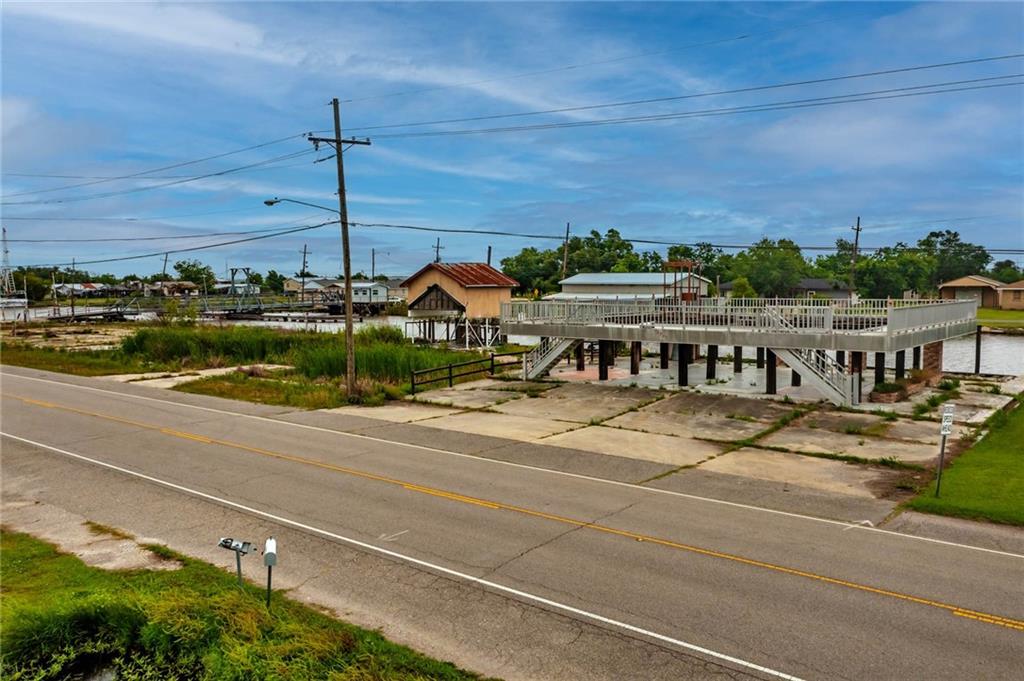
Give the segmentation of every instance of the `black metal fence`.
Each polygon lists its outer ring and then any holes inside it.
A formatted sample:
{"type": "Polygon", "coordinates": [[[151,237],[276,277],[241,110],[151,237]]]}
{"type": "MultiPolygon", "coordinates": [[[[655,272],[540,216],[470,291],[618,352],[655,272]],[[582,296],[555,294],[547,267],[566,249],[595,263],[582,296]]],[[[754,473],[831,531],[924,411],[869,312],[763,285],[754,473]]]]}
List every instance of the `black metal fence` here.
{"type": "Polygon", "coordinates": [[[521,365],[520,358],[526,351],[515,351],[502,353],[492,353],[487,357],[426,369],[411,371],[410,392],[415,395],[418,387],[440,382],[447,382],[448,387],[452,387],[457,379],[480,374],[494,375],[498,370],[508,367],[521,365]],[[501,360],[508,357],[516,357],[512,360],[501,360]]]}

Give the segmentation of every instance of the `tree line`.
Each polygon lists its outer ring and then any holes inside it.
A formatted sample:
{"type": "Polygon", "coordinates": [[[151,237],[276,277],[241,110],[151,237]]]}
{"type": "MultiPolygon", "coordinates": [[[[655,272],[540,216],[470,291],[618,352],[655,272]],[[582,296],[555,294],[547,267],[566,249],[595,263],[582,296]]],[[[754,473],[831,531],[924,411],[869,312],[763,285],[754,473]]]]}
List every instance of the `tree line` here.
{"type": "MultiPolygon", "coordinates": [[[[658,251],[639,251],[615,229],[608,229],[603,235],[595,230],[588,235],[569,238],[564,276],[585,272],[661,272],[665,260],[690,259],[701,263],[701,273],[714,284],[734,281],[734,295],[773,297],[784,297],[792,294],[802,278],[824,278],[835,284],[849,284],[852,272],[855,289],[864,298],[900,298],[906,290],[926,294],[936,291],[940,283],[971,274],[981,274],[1008,283],[1024,278],[1024,273],[1010,260],[995,261],[984,247],[964,241],[958,232],[950,230],[932,231],[912,245],[901,242],[891,246],[855,255],[853,243],[845,238],[837,239],[834,252],[807,257],[793,240],[764,238],[747,248],[730,254],[709,243],[669,246],[665,257],[658,251]]],[[[520,292],[529,295],[558,291],[563,274],[564,245],[544,250],[531,246],[501,261],[503,272],[520,282],[520,292]]]]}

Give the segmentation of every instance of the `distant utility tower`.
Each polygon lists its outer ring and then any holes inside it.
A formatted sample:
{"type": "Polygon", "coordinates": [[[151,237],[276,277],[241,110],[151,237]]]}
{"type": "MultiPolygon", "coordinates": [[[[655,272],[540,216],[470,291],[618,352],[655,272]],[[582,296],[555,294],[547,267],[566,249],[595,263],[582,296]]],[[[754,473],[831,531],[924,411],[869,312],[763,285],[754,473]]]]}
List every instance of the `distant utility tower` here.
{"type": "Polygon", "coordinates": [[[16,290],[13,273],[10,262],[6,228],[2,228],[2,265],[0,265],[0,296],[7,298],[15,296],[16,290]]]}

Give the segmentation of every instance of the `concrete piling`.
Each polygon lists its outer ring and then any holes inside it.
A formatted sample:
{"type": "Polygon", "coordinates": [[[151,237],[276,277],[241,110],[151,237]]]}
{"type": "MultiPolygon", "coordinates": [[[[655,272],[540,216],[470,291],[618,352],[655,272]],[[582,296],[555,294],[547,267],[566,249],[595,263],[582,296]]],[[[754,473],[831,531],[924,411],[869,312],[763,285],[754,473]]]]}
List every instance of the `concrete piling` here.
{"type": "Polygon", "coordinates": [[[718,350],[719,345],[710,345],[709,343],[707,350],[706,375],[706,379],[711,380],[716,378],[717,372],[718,350]]]}
{"type": "Polygon", "coordinates": [[[742,346],[734,346],[733,351],[733,370],[734,374],[741,374],[742,370],[743,350],[742,346]]]}
{"type": "Polygon", "coordinates": [[[763,360],[766,370],[765,374],[766,382],[766,394],[777,394],[777,361],[775,353],[771,349],[765,348],[760,348],[757,350],[762,351],[764,355],[763,360]]]}

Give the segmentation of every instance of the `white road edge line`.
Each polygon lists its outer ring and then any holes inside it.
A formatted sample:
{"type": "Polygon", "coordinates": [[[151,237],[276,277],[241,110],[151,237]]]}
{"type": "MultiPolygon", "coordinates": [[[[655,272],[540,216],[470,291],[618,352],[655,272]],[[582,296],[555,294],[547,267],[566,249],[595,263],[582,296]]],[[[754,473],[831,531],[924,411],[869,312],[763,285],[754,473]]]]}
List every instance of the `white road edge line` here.
{"type": "Polygon", "coordinates": [[[341,437],[348,437],[410,448],[483,462],[634,489],[646,492],[673,496],[753,511],[778,515],[838,526],[844,530],[852,529],[906,539],[919,541],[1023,559],[1024,555],[1016,553],[922,536],[907,534],[886,529],[859,525],[851,527],[849,522],[811,516],[664,489],[518,463],[420,445],[391,440],[288,421],[281,419],[242,413],[145,396],[35,377],[23,376],[0,371],[0,375],[68,387],[122,397],[160,403],[294,427],[332,434],[341,437]]]}
{"type": "Polygon", "coordinates": [[[798,677],[677,639],[571,606],[553,600],[429,562],[309,525],[145,474],[42,443],[0,431],[2,436],[115,471],[268,519],[278,523],[314,533],[363,549],[403,561],[471,583],[476,584],[557,610],[640,635],[774,677],[791,681],[804,681],[798,677]]]}

